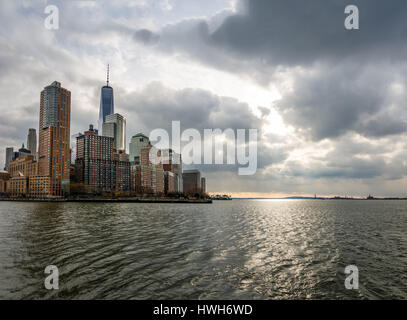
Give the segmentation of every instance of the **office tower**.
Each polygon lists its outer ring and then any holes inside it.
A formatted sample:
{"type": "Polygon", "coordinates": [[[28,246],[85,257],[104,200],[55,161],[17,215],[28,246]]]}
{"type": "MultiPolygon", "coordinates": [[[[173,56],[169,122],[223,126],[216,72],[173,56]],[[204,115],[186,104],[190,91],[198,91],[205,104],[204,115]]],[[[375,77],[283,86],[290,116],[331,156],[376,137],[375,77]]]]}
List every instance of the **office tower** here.
{"type": "Polygon", "coordinates": [[[137,162],[133,162],[131,166],[131,187],[132,191],[139,193],[159,195],[164,194],[165,188],[164,170],[161,161],[161,150],[155,148],[149,145],[140,150],[140,156],[137,156],[137,162]]]}
{"type": "Polygon", "coordinates": [[[109,86],[109,66],[108,64],[107,75],[107,85],[102,87],[101,92],[100,107],[99,116],[98,131],[102,133],[102,126],[106,119],[106,116],[113,114],[114,114],[114,95],[113,88],[109,86]]]}
{"type": "Polygon", "coordinates": [[[49,196],[62,196],[69,192],[70,154],[70,124],[71,102],[71,92],[61,87],[61,83],[55,81],[50,85],[45,87],[41,94],[40,110],[39,129],[39,147],[38,151],[39,175],[45,177],[49,177],[49,196]]]}
{"type": "Polygon", "coordinates": [[[139,164],[140,162],[141,149],[148,147],[150,144],[149,138],[141,133],[138,134],[132,137],[129,146],[129,154],[130,162],[135,162],[135,164],[139,164]]]}
{"type": "Polygon", "coordinates": [[[110,114],[112,115],[107,115],[105,121],[102,126],[102,135],[105,136],[114,138],[114,146],[117,151],[126,149],[126,119],[122,115],[118,114],[110,114]]]}
{"type": "Polygon", "coordinates": [[[200,171],[196,170],[187,170],[183,172],[183,185],[184,193],[189,194],[197,194],[201,193],[201,175],[200,171]]]}
{"type": "Polygon", "coordinates": [[[106,123],[105,121],[102,126],[102,136],[109,137],[114,139],[117,134],[116,133],[116,123],[112,122],[106,123]]]}
{"type": "Polygon", "coordinates": [[[175,152],[171,149],[162,151],[162,158],[163,168],[165,172],[170,172],[173,174],[171,175],[166,174],[169,181],[169,186],[172,184],[171,180],[174,179],[174,189],[169,188],[170,192],[178,192],[183,193],[182,165],[182,160],[181,155],[175,152]]]}
{"type": "Polygon", "coordinates": [[[95,190],[114,190],[115,178],[115,173],[113,163],[113,149],[114,139],[110,137],[99,136],[95,131],[92,124],[87,132],[77,138],[77,142],[76,144],[77,150],[76,154],[77,178],[78,181],[90,186],[95,190]]]}
{"type": "Polygon", "coordinates": [[[31,153],[34,157],[35,160],[37,157],[37,140],[36,129],[30,128],[28,133],[27,140],[27,149],[31,151],[31,153]]]}
{"type": "Polygon", "coordinates": [[[77,181],[86,185],[90,186],[93,192],[110,191],[130,191],[130,163],[125,161],[119,161],[114,159],[120,159],[120,155],[114,151],[114,139],[111,137],[99,136],[91,124],[88,131],[76,138],[77,142],[76,175],[77,181]]]}
{"type": "Polygon", "coordinates": [[[176,180],[175,175],[173,172],[169,171],[164,171],[164,193],[167,194],[173,193],[177,192],[176,184],[176,180]]]}
{"type": "Polygon", "coordinates": [[[13,160],[14,153],[14,149],[13,147],[9,147],[7,148],[6,149],[6,153],[5,166],[4,170],[6,171],[8,170],[8,166],[11,161],[13,160]]]}
{"type": "Polygon", "coordinates": [[[13,153],[12,161],[13,160],[17,160],[15,159],[23,158],[28,155],[31,155],[31,151],[25,148],[24,143],[23,143],[21,148],[16,152],[13,153]]]}
{"type": "Polygon", "coordinates": [[[76,148],[77,136],[78,138],[81,134],[80,133],[76,133],[76,134],[71,135],[70,147],[71,155],[70,160],[71,158],[71,164],[75,164],[76,156],[76,148]]]}
{"type": "Polygon", "coordinates": [[[202,177],[201,180],[201,193],[204,194],[206,193],[206,178],[202,177]]]}

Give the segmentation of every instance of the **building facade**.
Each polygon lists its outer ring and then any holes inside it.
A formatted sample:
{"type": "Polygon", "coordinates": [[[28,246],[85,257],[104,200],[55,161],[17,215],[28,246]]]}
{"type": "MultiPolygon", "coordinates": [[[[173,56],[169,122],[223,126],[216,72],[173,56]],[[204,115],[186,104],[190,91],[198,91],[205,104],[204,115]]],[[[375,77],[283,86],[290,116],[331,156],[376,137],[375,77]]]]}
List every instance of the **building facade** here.
{"type": "Polygon", "coordinates": [[[196,170],[187,170],[183,172],[183,185],[184,193],[189,194],[200,194],[201,192],[201,175],[200,171],[196,170]]]}
{"type": "Polygon", "coordinates": [[[182,159],[181,155],[175,152],[171,149],[167,149],[169,150],[163,150],[162,153],[162,158],[163,168],[165,172],[169,172],[173,173],[174,185],[174,189],[173,191],[169,191],[167,192],[172,192],[183,193],[183,189],[182,166],[182,159]]]}
{"type": "Polygon", "coordinates": [[[202,177],[201,180],[201,193],[204,194],[206,193],[206,178],[202,177]]]}
{"type": "Polygon", "coordinates": [[[35,160],[37,159],[37,138],[36,129],[30,128],[27,137],[27,149],[30,150],[31,154],[33,155],[35,160]]]}
{"type": "Polygon", "coordinates": [[[148,147],[150,144],[149,138],[140,132],[139,134],[134,135],[131,139],[129,146],[129,158],[130,162],[137,164],[140,164],[140,160],[141,152],[142,149],[148,147]]]}
{"type": "Polygon", "coordinates": [[[14,149],[13,147],[10,147],[6,148],[6,155],[5,162],[5,166],[4,170],[6,171],[8,170],[8,166],[11,161],[13,160],[14,153],[14,149]]]}
{"type": "Polygon", "coordinates": [[[105,136],[114,138],[114,144],[116,150],[126,150],[126,119],[122,115],[118,114],[110,114],[105,117],[105,121],[102,126],[102,135],[105,136]]]}
{"type": "Polygon", "coordinates": [[[39,167],[38,171],[39,175],[50,177],[50,181],[49,196],[61,197],[70,192],[69,191],[70,147],[70,126],[71,104],[71,93],[67,89],[63,88],[59,82],[55,81],[41,92],[39,130],[39,142],[38,157],[39,167]]]}
{"type": "Polygon", "coordinates": [[[89,130],[77,138],[77,156],[75,165],[77,182],[90,186],[96,192],[100,192],[105,191],[109,192],[118,191],[122,192],[126,191],[130,191],[131,184],[130,177],[130,163],[127,161],[120,161],[120,155],[115,151],[114,144],[114,139],[110,137],[99,136],[91,125],[89,130]]]}
{"type": "Polygon", "coordinates": [[[0,194],[4,195],[5,194],[7,193],[7,182],[10,178],[10,176],[8,172],[0,172],[0,194]]]}
{"type": "Polygon", "coordinates": [[[47,176],[36,175],[38,176],[33,176],[29,177],[29,184],[28,182],[29,188],[29,196],[35,198],[48,198],[51,192],[51,177],[47,176]]]}
{"type": "Polygon", "coordinates": [[[8,171],[11,177],[19,177],[23,176],[28,177],[33,176],[38,174],[38,164],[35,160],[33,155],[27,155],[27,156],[11,161],[9,165],[8,171]]]}
{"type": "Polygon", "coordinates": [[[27,177],[14,177],[16,178],[12,178],[7,181],[7,192],[9,196],[14,198],[21,197],[26,197],[28,193],[28,184],[29,178],[27,177]]]}

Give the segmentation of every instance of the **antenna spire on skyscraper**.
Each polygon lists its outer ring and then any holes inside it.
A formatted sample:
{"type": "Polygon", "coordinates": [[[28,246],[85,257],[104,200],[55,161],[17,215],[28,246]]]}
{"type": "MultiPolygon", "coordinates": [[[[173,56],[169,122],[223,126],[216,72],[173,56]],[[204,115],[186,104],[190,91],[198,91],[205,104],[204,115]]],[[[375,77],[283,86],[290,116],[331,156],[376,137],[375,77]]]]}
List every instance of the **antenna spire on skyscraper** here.
{"type": "Polygon", "coordinates": [[[107,70],[107,86],[109,86],[109,65],[108,63],[107,70]]]}

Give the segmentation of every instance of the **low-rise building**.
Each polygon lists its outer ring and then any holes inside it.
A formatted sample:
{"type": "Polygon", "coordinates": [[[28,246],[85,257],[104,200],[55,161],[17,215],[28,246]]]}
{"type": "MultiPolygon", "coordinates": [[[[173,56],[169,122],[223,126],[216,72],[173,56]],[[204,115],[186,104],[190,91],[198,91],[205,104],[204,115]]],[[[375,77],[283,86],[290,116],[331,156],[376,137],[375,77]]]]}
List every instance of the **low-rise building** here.
{"type": "Polygon", "coordinates": [[[49,197],[50,193],[51,179],[49,176],[36,175],[38,176],[31,176],[29,179],[29,196],[35,198],[45,198],[49,197]]]}
{"type": "Polygon", "coordinates": [[[16,177],[9,179],[7,182],[7,192],[9,196],[14,198],[21,197],[26,197],[28,194],[29,188],[28,184],[29,178],[27,177],[16,177]]]}
{"type": "Polygon", "coordinates": [[[7,192],[7,182],[10,178],[10,176],[8,172],[0,172],[0,194],[6,194],[7,192]]]}

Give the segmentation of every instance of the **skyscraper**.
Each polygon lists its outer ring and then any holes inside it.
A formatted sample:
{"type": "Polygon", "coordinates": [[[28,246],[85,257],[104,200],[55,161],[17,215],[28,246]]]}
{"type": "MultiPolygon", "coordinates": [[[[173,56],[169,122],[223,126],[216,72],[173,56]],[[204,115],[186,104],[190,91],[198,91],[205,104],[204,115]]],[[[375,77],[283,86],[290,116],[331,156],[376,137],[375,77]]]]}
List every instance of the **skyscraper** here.
{"type": "Polygon", "coordinates": [[[34,157],[35,160],[37,157],[37,142],[36,129],[30,128],[28,133],[27,140],[27,149],[31,151],[31,153],[34,157]]]}
{"type": "Polygon", "coordinates": [[[69,189],[70,165],[70,125],[71,103],[71,92],[61,87],[61,83],[55,81],[50,85],[45,87],[41,94],[39,128],[39,147],[38,151],[39,175],[49,178],[49,195],[54,196],[63,196],[69,189]]]}
{"type": "Polygon", "coordinates": [[[7,172],[8,168],[8,167],[10,163],[13,159],[14,153],[14,148],[12,147],[8,147],[7,149],[6,147],[6,151],[5,168],[4,168],[7,172]]]}
{"type": "Polygon", "coordinates": [[[108,64],[107,75],[107,85],[102,87],[101,92],[99,119],[98,128],[101,133],[102,129],[103,124],[106,120],[106,116],[113,114],[114,114],[114,97],[113,88],[109,86],[109,66],[108,64]]]}
{"type": "Polygon", "coordinates": [[[107,115],[105,121],[102,126],[102,135],[108,137],[114,138],[114,148],[118,151],[122,150],[126,150],[126,119],[122,115],[118,114],[110,114],[112,115],[107,115]]]}
{"type": "Polygon", "coordinates": [[[143,134],[139,133],[132,137],[129,145],[130,161],[130,162],[134,162],[139,165],[141,158],[140,160],[141,150],[144,148],[148,147],[150,144],[149,138],[143,134]]]}
{"type": "Polygon", "coordinates": [[[77,157],[76,162],[77,178],[79,182],[91,187],[93,192],[100,191],[130,191],[130,163],[127,161],[121,161],[119,154],[115,153],[114,148],[114,141],[113,137],[99,136],[91,125],[88,131],[77,137],[77,157]]]}
{"type": "Polygon", "coordinates": [[[183,191],[187,194],[197,194],[201,193],[202,182],[201,179],[201,175],[200,171],[196,170],[187,170],[183,172],[183,182],[184,186],[183,187],[183,191]]]}

